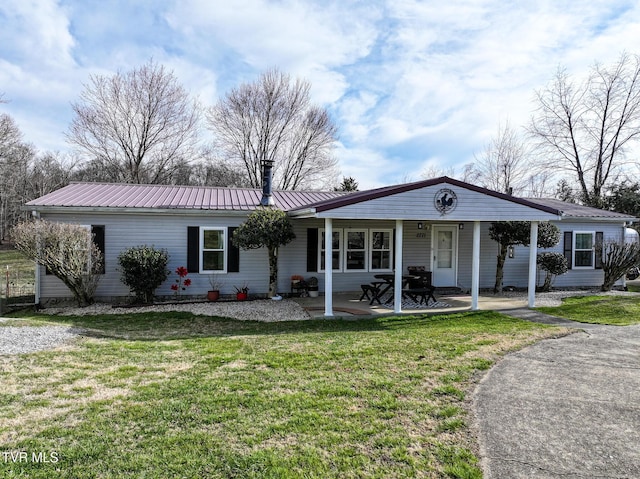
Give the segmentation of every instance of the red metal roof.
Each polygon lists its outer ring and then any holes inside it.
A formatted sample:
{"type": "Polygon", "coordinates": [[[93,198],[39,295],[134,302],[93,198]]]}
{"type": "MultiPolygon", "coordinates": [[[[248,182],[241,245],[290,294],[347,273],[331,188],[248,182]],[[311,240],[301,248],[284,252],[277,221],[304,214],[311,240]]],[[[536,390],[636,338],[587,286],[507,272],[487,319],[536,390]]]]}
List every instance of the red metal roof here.
{"type": "MultiPolygon", "coordinates": [[[[260,202],[262,195],[262,189],[185,186],[94,183],[71,183],[71,184],[27,203],[27,207],[82,207],[107,208],[191,209],[212,210],[247,211],[254,210],[260,202]]],[[[307,206],[311,204],[342,196],[344,192],[294,191],[274,191],[273,196],[276,206],[285,211],[307,206]]]]}

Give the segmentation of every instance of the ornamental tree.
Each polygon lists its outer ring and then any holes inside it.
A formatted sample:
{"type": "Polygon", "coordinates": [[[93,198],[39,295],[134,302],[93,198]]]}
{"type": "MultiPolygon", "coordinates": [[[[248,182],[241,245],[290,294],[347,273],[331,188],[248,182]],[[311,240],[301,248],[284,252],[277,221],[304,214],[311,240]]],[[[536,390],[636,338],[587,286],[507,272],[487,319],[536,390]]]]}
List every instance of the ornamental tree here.
{"type": "MultiPolygon", "coordinates": [[[[495,222],[491,224],[489,231],[490,238],[499,243],[499,252],[497,258],[496,279],[494,289],[494,293],[501,293],[503,285],[504,267],[509,247],[518,245],[529,246],[530,240],[530,223],[523,221],[509,221],[505,222],[495,222]]],[[[554,225],[548,222],[540,222],[538,229],[538,235],[537,248],[549,248],[558,244],[560,237],[559,229],[554,225]]]]}
{"type": "Polygon", "coordinates": [[[546,272],[544,284],[541,289],[542,291],[546,292],[550,291],[552,282],[555,276],[563,274],[568,271],[568,262],[566,257],[562,253],[556,252],[544,252],[537,255],[537,264],[539,265],[540,269],[546,272]]]}
{"type": "Polygon", "coordinates": [[[12,237],[14,246],[21,254],[43,266],[52,274],[61,280],[69,289],[80,307],[86,306],[94,302],[93,298],[101,276],[103,261],[103,255],[98,246],[94,243],[91,230],[84,226],[64,223],[59,223],[42,220],[21,222],[12,229],[12,237]]]}
{"type": "Polygon", "coordinates": [[[268,252],[269,264],[269,296],[274,298],[277,294],[277,277],[278,273],[277,256],[279,247],[287,244],[295,238],[292,224],[284,211],[271,207],[260,207],[248,216],[247,220],[234,231],[232,242],[238,247],[245,250],[266,247],[268,252]]]}

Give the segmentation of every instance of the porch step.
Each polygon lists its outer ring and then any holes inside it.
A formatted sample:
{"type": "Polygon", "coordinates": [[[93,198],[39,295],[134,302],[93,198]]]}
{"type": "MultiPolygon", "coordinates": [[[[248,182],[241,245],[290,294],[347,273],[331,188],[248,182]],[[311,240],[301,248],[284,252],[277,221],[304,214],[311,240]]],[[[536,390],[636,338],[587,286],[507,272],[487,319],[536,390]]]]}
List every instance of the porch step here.
{"type": "Polygon", "coordinates": [[[436,287],[435,292],[436,295],[441,295],[446,296],[464,294],[464,292],[461,288],[457,287],[436,287]]]}

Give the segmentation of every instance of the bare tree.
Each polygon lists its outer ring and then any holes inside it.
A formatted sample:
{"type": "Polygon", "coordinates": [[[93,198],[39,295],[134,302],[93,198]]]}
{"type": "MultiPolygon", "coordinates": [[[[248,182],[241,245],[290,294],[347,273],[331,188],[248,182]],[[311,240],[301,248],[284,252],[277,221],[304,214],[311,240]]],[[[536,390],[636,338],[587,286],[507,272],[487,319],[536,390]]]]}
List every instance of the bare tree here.
{"type": "Polygon", "coordinates": [[[548,161],[545,165],[550,169],[570,172],[579,186],[581,199],[585,204],[596,207],[603,207],[603,192],[626,160],[627,150],[640,136],[640,56],[623,54],[616,64],[608,68],[595,63],[588,78],[584,83],[576,83],[565,70],[559,70],[549,86],[536,93],[538,109],[529,126],[529,131],[537,140],[548,161]]]}
{"type": "Polygon", "coordinates": [[[188,92],[178,83],[176,76],[151,60],[140,67],[125,73],[118,73],[110,77],[97,75],[91,77],[80,96],[80,101],[71,105],[75,114],[67,134],[68,141],[91,159],[93,166],[106,171],[111,180],[132,183],[169,183],[175,170],[193,158],[198,139],[199,110],[196,103],[190,100],[188,92]]]}
{"type": "Polygon", "coordinates": [[[481,155],[475,157],[475,162],[466,173],[484,187],[496,191],[520,195],[524,193],[531,184],[532,178],[531,166],[529,161],[529,153],[527,145],[507,121],[504,125],[499,125],[497,135],[486,145],[481,155]]]}
{"type": "Polygon", "coordinates": [[[59,153],[46,152],[42,154],[35,156],[29,166],[26,181],[26,197],[30,200],[42,196],[69,184],[75,173],[75,168],[76,164],[74,160],[59,153]]]}
{"type": "Polygon", "coordinates": [[[337,176],[337,162],[331,153],[337,137],[337,130],[326,110],[310,103],[310,83],[297,78],[293,83],[289,76],[273,68],[263,74],[256,82],[243,84],[233,89],[216,105],[208,111],[208,121],[217,145],[227,158],[237,164],[247,175],[251,186],[257,188],[262,186],[261,162],[274,161],[274,184],[276,188],[294,190],[303,188],[318,187],[335,184],[337,176]]]}
{"type": "Polygon", "coordinates": [[[25,143],[22,138],[22,134],[12,117],[6,114],[0,114],[0,240],[5,239],[9,227],[19,220],[22,214],[20,208],[24,202],[31,198],[26,197],[25,186],[28,165],[34,155],[34,150],[32,146],[25,143]]]}

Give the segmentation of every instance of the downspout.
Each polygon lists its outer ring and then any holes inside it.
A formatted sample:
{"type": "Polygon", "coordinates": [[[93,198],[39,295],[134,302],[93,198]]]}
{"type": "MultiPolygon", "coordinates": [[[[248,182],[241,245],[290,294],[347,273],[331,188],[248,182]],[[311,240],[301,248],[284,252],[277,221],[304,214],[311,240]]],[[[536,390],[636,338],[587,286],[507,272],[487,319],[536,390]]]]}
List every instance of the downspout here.
{"type": "MultiPolygon", "coordinates": [[[[40,265],[35,261],[35,267],[34,290],[34,302],[37,309],[40,304],[41,286],[41,282],[40,265]]],[[[32,210],[32,216],[36,219],[40,219],[40,214],[37,210],[32,210]]]]}

